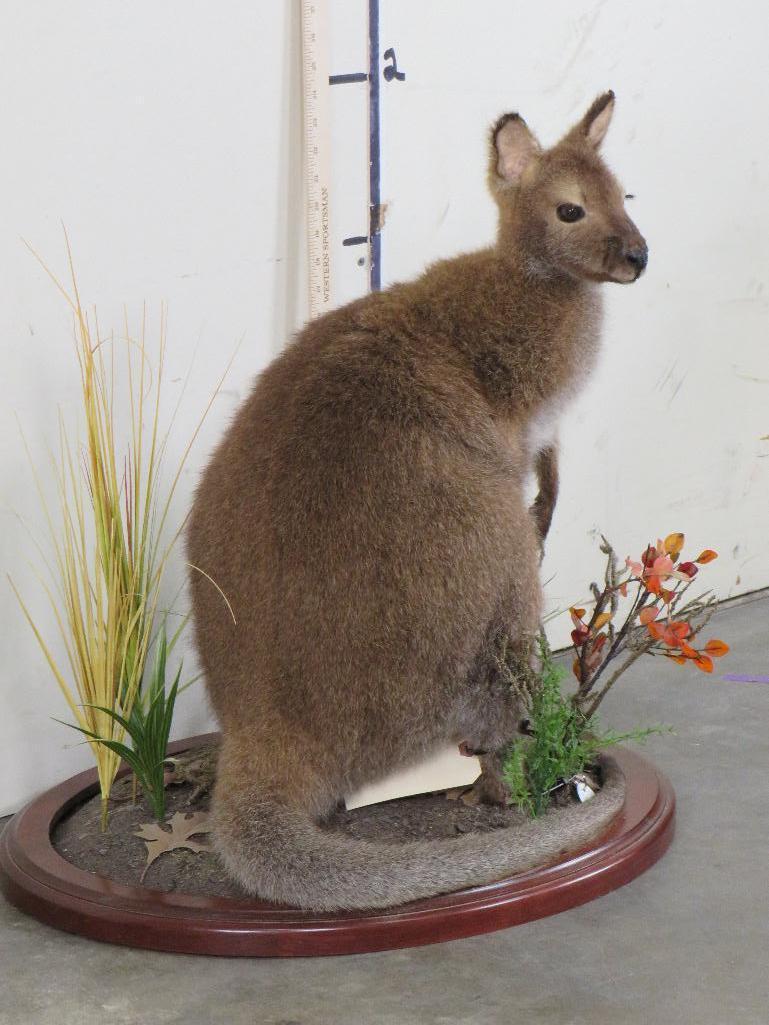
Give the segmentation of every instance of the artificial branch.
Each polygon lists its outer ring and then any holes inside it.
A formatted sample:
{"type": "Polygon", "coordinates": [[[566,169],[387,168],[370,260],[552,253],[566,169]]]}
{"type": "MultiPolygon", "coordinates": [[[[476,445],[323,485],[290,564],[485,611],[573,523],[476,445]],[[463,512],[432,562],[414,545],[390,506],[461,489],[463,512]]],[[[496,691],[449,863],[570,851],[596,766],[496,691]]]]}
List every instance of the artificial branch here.
{"type": "Polygon", "coordinates": [[[620,569],[615,550],[602,534],[600,548],[606,557],[603,586],[590,583],[593,609],[589,619],[584,609],[572,607],[570,611],[574,628],[571,635],[575,654],[573,670],[579,684],[571,700],[586,719],[590,719],[620,676],[644,654],[661,655],[682,664],[690,661],[700,670],[711,673],[714,659],[726,653],[729,647],[719,640],[708,641],[702,649],[694,648],[693,642],[708,623],[718,605],[710,592],[684,603],[683,600],[701,566],[716,558],[716,553],[706,548],[694,562],[680,559],[685,535],[676,533],[646,548],[638,563],[626,558],[624,569],[620,569]],[[617,625],[621,597],[627,598],[630,585],[635,588],[630,607],[622,621],[617,625]],[[599,683],[613,664],[615,668],[598,688],[599,683]]]}

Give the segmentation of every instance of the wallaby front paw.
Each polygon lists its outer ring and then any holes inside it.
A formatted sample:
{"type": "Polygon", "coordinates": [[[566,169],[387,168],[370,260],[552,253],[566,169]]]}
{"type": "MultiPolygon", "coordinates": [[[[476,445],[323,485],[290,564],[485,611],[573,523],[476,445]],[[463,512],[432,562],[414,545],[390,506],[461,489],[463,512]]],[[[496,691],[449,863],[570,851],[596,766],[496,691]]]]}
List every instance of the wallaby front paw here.
{"type": "Polygon", "coordinates": [[[510,794],[502,776],[502,759],[498,754],[480,756],[482,773],[461,797],[464,803],[474,805],[481,804],[497,806],[506,806],[509,802],[510,794]]]}
{"type": "Polygon", "coordinates": [[[501,806],[507,805],[509,801],[509,791],[502,777],[502,761],[500,756],[496,754],[490,754],[484,750],[472,748],[466,740],[459,744],[460,754],[467,757],[478,757],[481,765],[481,774],[471,785],[451,792],[452,799],[459,799],[464,803],[472,806],[482,804],[501,806]]]}

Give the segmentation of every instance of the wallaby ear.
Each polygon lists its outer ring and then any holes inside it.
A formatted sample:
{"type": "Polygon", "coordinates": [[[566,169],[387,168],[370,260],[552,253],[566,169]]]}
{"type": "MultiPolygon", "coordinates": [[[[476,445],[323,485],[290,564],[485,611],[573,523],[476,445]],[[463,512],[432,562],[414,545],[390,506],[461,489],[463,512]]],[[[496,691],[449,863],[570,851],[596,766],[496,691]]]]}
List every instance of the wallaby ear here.
{"type": "Polygon", "coordinates": [[[511,185],[517,184],[529,163],[540,154],[541,148],[537,140],[528,128],[525,121],[516,113],[509,113],[502,116],[493,127],[491,136],[493,169],[499,179],[511,185]]]}
{"type": "Polygon", "coordinates": [[[582,119],[572,133],[582,138],[595,148],[600,146],[607,132],[614,111],[615,95],[613,91],[609,90],[596,98],[582,119]]]}

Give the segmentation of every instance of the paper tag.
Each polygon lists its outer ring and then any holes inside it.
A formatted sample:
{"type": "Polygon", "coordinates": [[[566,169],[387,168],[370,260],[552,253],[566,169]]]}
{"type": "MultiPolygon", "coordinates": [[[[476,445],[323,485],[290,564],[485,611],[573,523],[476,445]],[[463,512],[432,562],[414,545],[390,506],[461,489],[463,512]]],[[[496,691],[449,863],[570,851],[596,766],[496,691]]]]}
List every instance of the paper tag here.
{"type": "Polygon", "coordinates": [[[576,776],[574,780],[577,797],[583,803],[589,800],[595,796],[595,792],[587,782],[584,776],[576,776]]]}
{"type": "Polygon", "coordinates": [[[457,787],[465,788],[471,785],[482,771],[477,757],[467,757],[460,754],[456,745],[447,745],[415,765],[392,774],[386,778],[366,786],[352,795],[346,795],[346,806],[348,810],[401,797],[450,789],[457,787]]]}

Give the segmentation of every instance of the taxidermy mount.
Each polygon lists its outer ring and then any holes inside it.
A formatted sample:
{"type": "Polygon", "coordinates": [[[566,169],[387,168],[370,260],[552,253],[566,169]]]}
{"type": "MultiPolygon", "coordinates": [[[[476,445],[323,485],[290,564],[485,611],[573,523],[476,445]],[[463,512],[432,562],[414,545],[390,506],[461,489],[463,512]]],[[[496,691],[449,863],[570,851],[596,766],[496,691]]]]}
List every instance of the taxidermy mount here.
{"type": "Polygon", "coordinates": [[[197,490],[186,539],[191,573],[196,640],[222,738],[213,808],[216,847],[233,878],[262,898],[312,910],[382,907],[490,881],[540,864],[588,842],[615,814],[622,796],[617,768],[607,759],[602,793],[590,803],[558,811],[563,827],[544,841],[539,820],[521,827],[440,840],[383,845],[346,838],[319,825],[346,795],[451,743],[481,754],[480,796],[487,801],[505,801],[500,756],[515,738],[523,716],[519,699],[494,669],[495,644],[504,632],[528,662],[541,614],[540,553],[558,493],[554,421],[591,372],[598,353],[602,282],[633,283],[647,264],[647,244],[624,209],[623,190],[598,154],[612,115],[615,95],[607,91],[554,147],[544,151],[518,113],[501,116],[490,133],[489,186],[500,211],[497,239],[489,248],[436,263],[415,280],[372,293],[308,324],[259,378],[212,457],[197,490]],[[532,472],[540,484],[534,506],[528,508],[524,490],[532,472]]]}

